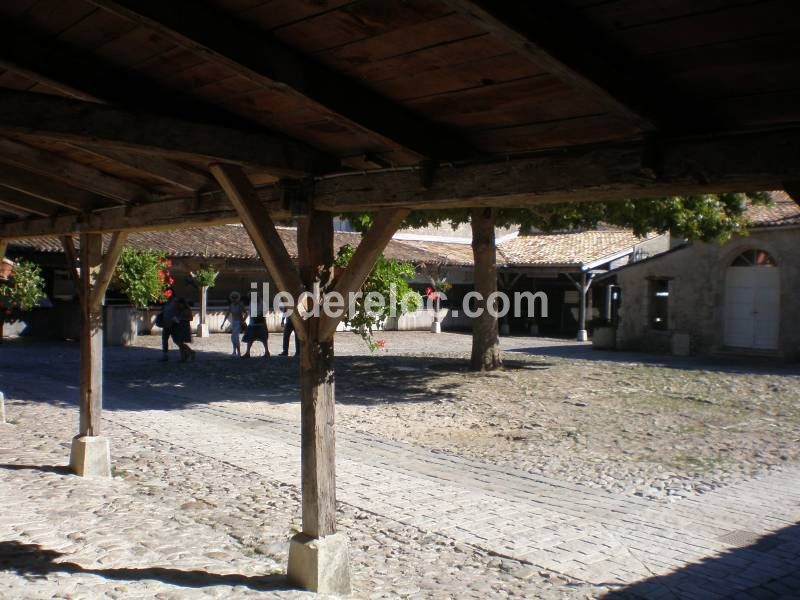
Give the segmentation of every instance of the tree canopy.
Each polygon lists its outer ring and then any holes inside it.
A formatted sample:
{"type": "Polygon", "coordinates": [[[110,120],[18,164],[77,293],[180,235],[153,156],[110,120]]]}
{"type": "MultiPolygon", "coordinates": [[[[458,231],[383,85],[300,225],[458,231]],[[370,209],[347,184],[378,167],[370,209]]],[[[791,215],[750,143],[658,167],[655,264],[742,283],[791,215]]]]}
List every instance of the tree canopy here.
{"type": "MultiPolygon", "coordinates": [[[[595,228],[600,224],[613,225],[632,229],[639,236],[649,232],[670,233],[678,237],[706,241],[726,241],[734,234],[746,232],[748,223],[745,215],[748,204],[768,204],[771,200],[766,192],[753,193],[730,193],[638,199],[614,202],[551,203],[525,208],[502,208],[495,210],[496,226],[519,226],[525,231],[553,232],[595,228]]],[[[470,221],[470,209],[413,211],[405,223],[405,227],[421,227],[449,222],[454,226],[470,221]]],[[[369,214],[348,217],[360,231],[366,230],[371,222],[369,214]]]]}

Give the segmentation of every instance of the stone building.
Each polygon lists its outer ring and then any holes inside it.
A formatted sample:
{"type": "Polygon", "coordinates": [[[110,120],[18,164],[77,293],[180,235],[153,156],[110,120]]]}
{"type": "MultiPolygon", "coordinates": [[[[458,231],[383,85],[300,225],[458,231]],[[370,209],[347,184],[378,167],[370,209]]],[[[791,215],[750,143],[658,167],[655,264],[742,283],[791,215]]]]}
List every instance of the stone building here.
{"type": "Polygon", "coordinates": [[[800,226],[800,208],[786,192],[773,192],[773,206],[750,206],[747,214],[752,224],[749,235],[736,237],[723,244],[697,242],[684,244],[658,256],[614,270],[621,298],[617,330],[617,348],[628,349],[701,353],[742,353],[795,358],[800,350],[800,262],[797,255],[797,230],[800,226]]]}

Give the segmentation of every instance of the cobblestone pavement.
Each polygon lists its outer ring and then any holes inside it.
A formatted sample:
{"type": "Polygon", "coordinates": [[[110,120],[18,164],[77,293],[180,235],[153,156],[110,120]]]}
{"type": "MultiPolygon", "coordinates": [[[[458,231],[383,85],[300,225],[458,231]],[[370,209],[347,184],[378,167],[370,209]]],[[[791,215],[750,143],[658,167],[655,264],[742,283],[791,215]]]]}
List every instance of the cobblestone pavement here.
{"type": "MultiPolygon", "coordinates": [[[[111,350],[106,380],[106,417],[117,476],[110,482],[91,482],[68,476],[54,465],[63,464],[75,419],[75,388],[63,385],[75,375],[76,355],[73,346],[0,348],[0,383],[9,397],[8,415],[17,422],[3,430],[0,509],[0,597],[177,597],[251,595],[297,596],[280,577],[289,535],[298,524],[299,431],[295,419],[281,414],[254,414],[246,404],[183,380],[179,385],[142,388],[141,380],[152,366],[152,356],[141,350],[111,350]]],[[[795,465],[670,504],[603,490],[444,453],[341,427],[337,439],[337,475],[340,522],[351,538],[356,594],[363,597],[596,597],[606,593],[649,598],[800,597],[800,469],[795,465]]]]}

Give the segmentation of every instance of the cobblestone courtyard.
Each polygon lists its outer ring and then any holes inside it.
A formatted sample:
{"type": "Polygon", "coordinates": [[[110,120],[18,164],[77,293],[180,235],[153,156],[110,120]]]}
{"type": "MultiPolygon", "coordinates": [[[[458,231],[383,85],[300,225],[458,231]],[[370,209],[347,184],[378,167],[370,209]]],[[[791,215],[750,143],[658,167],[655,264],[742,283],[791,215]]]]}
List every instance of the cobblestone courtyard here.
{"type": "MultiPolygon", "coordinates": [[[[470,598],[588,598],[606,595],[644,598],[800,597],[800,372],[796,367],[682,362],[638,355],[604,354],[560,340],[505,338],[507,370],[483,377],[465,372],[469,336],[386,333],[386,351],[370,354],[353,335],[337,338],[337,462],[339,521],[350,538],[355,597],[470,598]]],[[[111,439],[115,478],[94,482],[70,476],[63,467],[77,420],[77,345],[14,340],[0,347],[0,389],[6,393],[9,423],[0,430],[0,598],[90,598],[301,597],[282,579],[289,539],[299,525],[299,411],[295,361],[284,358],[232,360],[225,335],[198,342],[196,364],[159,363],[158,338],[141,338],[136,348],[107,348],[105,376],[106,433],[111,439]]],[[[271,336],[271,351],[278,353],[278,336],[271,336]]]]}

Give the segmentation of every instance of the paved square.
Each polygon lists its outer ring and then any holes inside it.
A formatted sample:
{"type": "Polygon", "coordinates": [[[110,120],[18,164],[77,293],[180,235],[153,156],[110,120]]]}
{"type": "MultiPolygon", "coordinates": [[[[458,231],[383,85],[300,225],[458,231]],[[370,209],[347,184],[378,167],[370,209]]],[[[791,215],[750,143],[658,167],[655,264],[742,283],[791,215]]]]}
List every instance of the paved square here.
{"type": "MultiPolygon", "coordinates": [[[[252,411],[253,390],[239,390],[229,381],[222,390],[202,385],[204,367],[227,358],[210,353],[195,365],[155,365],[156,354],[145,348],[109,349],[105,383],[105,414],[116,476],[110,481],[88,481],[68,475],[62,467],[77,418],[77,348],[68,344],[46,345],[23,342],[0,347],[0,375],[11,423],[1,429],[0,597],[208,597],[295,596],[282,578],[289,538],[299,523],[299,423],[287,410],[252,411]],[[153,369],[172,369],[175,377],[153,378],[153,369]],[[178,369],[196,369],[196,384],[186,377],[178,369]]],[[[440,451],[340,426],[337,439],[337,490],[342,528],[350,535],[357,597],[598,597],[604,594],[651,598],[800,597],[800,469],[793,463],[671,502],[604,489],[440,451]]],[[[266,405],[296,403],[278,384],[264,391],[266,405]]],[[[389,365],[391,356],[364,356],[362,360],[389,365]]],[[[293,367],[284,364],[275,375],[287,378],[293,367]]],[[[248,363],[246,369],[262,369],[261,361],[248,363]]]]}

